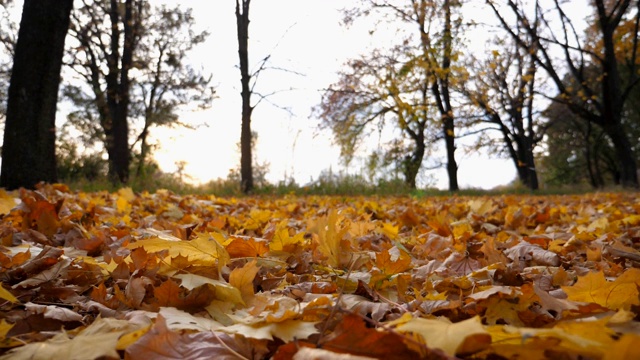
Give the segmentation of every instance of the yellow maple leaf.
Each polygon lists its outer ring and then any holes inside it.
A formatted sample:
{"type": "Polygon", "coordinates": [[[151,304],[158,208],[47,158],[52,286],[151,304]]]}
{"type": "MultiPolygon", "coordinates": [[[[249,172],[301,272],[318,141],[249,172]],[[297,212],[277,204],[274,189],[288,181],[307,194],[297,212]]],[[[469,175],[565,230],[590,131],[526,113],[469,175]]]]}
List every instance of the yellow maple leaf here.
{"type": "Polygon", "coordinates": [[[399,227],[394,225],[390,222],[386,222],[382,224],[382,225],[378,230],[379,233],[386,235],[389,239],[394,240],[397,238],[399,231],[399,227]]]}
{"type": "Polygon", "coordinates": [[[281,251],[289,246],[298,244],[304,242],[304,233],[301,232],[294,235],[295,236],[290,236],[289,231],[286,220],[284,220],[279,223],[276,226],[275,232],[273,237],[269,244],[269,250],[274,251],[281,251]]]}
{"type": "Polygon", "coordinates": [[[7,300],[14,303],[18,303],[19,301],[12,293],[7,290],[3,288],[2,284],[0,282],[0,299],[2,299],[7,300]]]}
{"type": "Polygon", "coordinates": [[[127,187],[121,189],[117,192],[116,209],[118,213],[125,214],[129,213],[132,209],[131,202],[135,199],[135,195],[132,190],[132,189],[127,187]]]}
{"type": "Polygon", "coordinates": [[[640,359],[640,346],[637,345],[640,343],[640,335],[634,334],[624,334],[620,339],[611,345],[607,351],[604,354],[603,360],[633,359],[640,359]]]}
{"type": "Polygon", "coordinates": [[[152,328],[152,324],[150,324],[145,327],[132,331],[123,335],[119,338],[116,346],[116,350],[124,350],[131,345],[140,339],[144,335],[152,328]]]}
{"type": "Polygon", "coordinates": [[[16,208],[16,201],[13,196],[9,195],[5,190],[1,189],[0,190],[0,215],[4,214],[8,214],[15,206],[16,208]]]}
{"type": "Polygon", "coordinates": [[[328,265],[332,267],[338,267],[340,263],[341,248],[340,244],[343,237],[350,227],[340,225],[341,217],[338,216],[338,212],[334,209],[329,211],[327,216],[320,218],[315,221],[310,221],[308,228],[310,232],[316,234],[319,245],[318,248],[321,253],[326,256],[328,265]]]}
{"type": "Polygon", "coordinates": [[[3,320],[0,320],[0,339],[5,339],[8,332],[12,329],[15,324],[13,324],[7,323],[5,319],[1,319],[3,320]]]}
{"type": "Polygon", "coordinates": [[[256,260],[252,260],[252,261],[246,264],[241,268],[237,268],[232,271],[229,276],[229,281],[230,285],[238,289],[239,289],[242,298],[247,305],[249,301],[255,296],[253,282],[255,277],[260,269],[256,260]]]}
{"type": "Polygon", "coordinates": [[[490,346],[491,342],[491,337],[482,324],[480,318],[478,316],[456,323],[452,323],[445,319],[432,319],[414,318],[398,326],[397,329],[402,332],[410,332],[421,336],[428,347],[441,349],[447,354],[451,356],[458,354],[471,354],[482,350],[490,346]]]}
{"type": "Polygon", "coordinates": [[[591,272],[584,276],[580,277],[574,285],[570,286],[563,286],[562,288],[567,295],[569,300],[583,302],[594,303],[614,310],[623,309],[627,309],[632,305],[640,305],[638,287],[640,284],[640,269],[632,268],[626,271],[613,282],[608,282],[605,278],[603,272],[591,272]]]}

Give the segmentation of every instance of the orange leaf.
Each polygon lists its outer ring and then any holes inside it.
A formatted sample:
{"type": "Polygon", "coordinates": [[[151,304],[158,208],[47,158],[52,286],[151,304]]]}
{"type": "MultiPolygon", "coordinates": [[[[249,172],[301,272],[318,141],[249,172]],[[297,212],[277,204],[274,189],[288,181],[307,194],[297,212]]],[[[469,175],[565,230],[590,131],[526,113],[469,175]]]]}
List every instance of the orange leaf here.
{"type": "Polygon", "coordinates": [[[269,249],[265,241],[258,241],[253,238],[246,239],[235,237],[226,247],[226,249],[229,254],[231,258],[248,257],[257,257],[261,256],[269,250],[269,249]]]}
{"type": "Polygon", "coordinates": [[[376,254],[376,265],[383,273],[388,276],[398,274],[407,270],[411,267],[411,258],[409,254],[395,246],[390,249],[382,251],[376,254]]]}

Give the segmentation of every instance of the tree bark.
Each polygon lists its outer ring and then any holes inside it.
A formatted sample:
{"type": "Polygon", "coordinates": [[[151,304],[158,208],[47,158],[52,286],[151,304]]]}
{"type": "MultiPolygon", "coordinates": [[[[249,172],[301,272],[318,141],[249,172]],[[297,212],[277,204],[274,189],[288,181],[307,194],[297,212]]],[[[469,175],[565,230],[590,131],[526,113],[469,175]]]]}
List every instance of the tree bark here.
{"type": "Polygon", "coordinates": [[[447,170],[449,181],[449,191],[458,191],[459,189],[457,174],[458,167],[455,158],[455,153],[456,149],[455,142],[455,128],[453,111],[450,99],[449,72],[451,66],[452,44],[451,4],[449,0],[445,0],[443,5],[445,13],[445,21],[443,37],[443,54],[441,70],[444,74],[440,76],[436,75],[433,87],[434,93],[441,115],[442,123],[447,155],[447,170]]]}
{"type": "MultiPolygon", "coordinates": [[[[638,187],[637,168],[636,160],[633,155],[632,148],[622,124],[622,115],[624,104],[618,61],[615,54],[614,33],[620,22],[611,16],[607,15],[605,4],[603,0],[595,1],[601,31],[604,51],[602,66],[603,73],[602,92],[604,111],[602,115],[603,129],[611,139],[617,154],[620,165],[621,184],[625,187],[638,187]]],[[[630,1],[623,1],[622,6],[628,6],[630,1]]]]}
{"type": "Polygon", "coordinates": [[[0,186],[10,189],[22,187],[32,188],[40,181],[57,182],[55,150],[55,119],[65,38],[69,27],[70,12],[73,6],[73,0],[25,0],[15,52],[12,74],[9,88],[0,180],[0,186]]]}
{"type": "Polygon", "coordinates": [[[252,92],[250,86],[251,77],[248,66],[248,40],[249,16],[250,0],[242,0],[242,4],[236,0],[236,11],[238,46],[238,50],[240,65],[242,91],[241,89],[242,105],[241,134],[241,191],[246,194],[251,193],[254,187],[253,179],[252,156],[252,150],[251,117],[253,109],[251,105],[251,98],[252,92]]]}
{"type": "Polygon", "coordinates": [[[416,146],[414,150],[411,155],[407,156],[404,163],[404,169],[405,183],[412,189],[417,189],[416,179],[422,165],[422,163],[426,149],[426,146],[424,140],[424,130],[420,128],[420,132],[416,133],[416,137],[414,140],[416,146]]]}

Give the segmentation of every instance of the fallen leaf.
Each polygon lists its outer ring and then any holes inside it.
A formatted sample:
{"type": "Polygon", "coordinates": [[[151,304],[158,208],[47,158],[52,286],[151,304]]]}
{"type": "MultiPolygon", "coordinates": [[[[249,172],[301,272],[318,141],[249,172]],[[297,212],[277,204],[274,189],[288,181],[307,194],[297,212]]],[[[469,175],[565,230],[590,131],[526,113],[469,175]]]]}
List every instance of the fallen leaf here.
{"type": "Polygon", "coordinates": [[[125,360],[146,360],[150,359],[159,360],[179,359],[186,360],[200,360],[209,359],[234,360],[240,358],[253,358],[254,354],[251,347],[239,345],[234,338],[224,333],[213,332],[185,333],[179,333],[169,330],[162,315],[158,315],[154,326],[136,342],[128,347],[125,351],[125,360]]]}
{"type": "Polygon", "coordinates": [[[484,328],[479,317],[476,317],[456,323],[452,323],[445,319],[432,319],[414,318],[396,327],[399,331],[414,333],[420,335],[429,348],[441,349],[450,356],[467,354],[473,354],[489,347],[491,343],[491,336],[484,328]]]}
{"type": "Polygon", "coordinates": [[[615,280],[611,282],[606,281],[603,272],[591,272],[584,276],[579,278],[577,282],[571,286],[563,286],[562,288],[570,300],[582,302],[588,302],[597,304],[613,310],[623,309],[627,309],[631,306],[640,304],[638,289],[640,285],[640,269],[632,268],[627,270],[615,280]]]}
{"type": "Polygon", "coordinates": [[[11,350],[0,358],[0,359],[23,360],[41,360],[58,359],[81,360],[89,360],[103,358],[118,358],[119,356],[116,350],[118,339],[121,335],[123,331],[94,331],[94,328],[101,326],[100,321],[96,322],[77,334],[75,337],[71,338],[64,332],[58,334],[46,341],[29,344],[11,350]]]}
{"type": "Polygon", "coordinates": [[[0,284],[0,299],[8,300],[9,301],[14,303],[18,303],[19,301],[13,294],[3,287],[1,283],[0,284]]]}
{"type": "Polygon", "coordinates": [[[229,284],[235,288],[239,289],[242,299],[247,305],[254,296],[254,287],[253,282],[257,274],[260,269],[257,265],[257,260],[250,261],[241,268],[237,268],[233,270],[229,276],[229,284]]]}
{"type": "Polygon", "coordinates": [[[225,282],[193,274],[179,274],[172,277],[182,280],[181,286],[185,287],[186,289],[191,290],[206,285],[211,285],[215,290],[215,295],[217,299],[230,302],[236,304],[244,304],[241,293],[239,289],[225,282]]]}

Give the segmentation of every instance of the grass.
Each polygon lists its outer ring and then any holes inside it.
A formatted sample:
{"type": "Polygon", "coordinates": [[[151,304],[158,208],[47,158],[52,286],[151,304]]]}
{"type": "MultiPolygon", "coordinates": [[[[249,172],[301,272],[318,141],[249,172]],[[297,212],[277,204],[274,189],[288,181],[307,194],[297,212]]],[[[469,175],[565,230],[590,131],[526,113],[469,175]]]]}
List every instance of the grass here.
{"type": "MultiPolygon", "coordinates": [[[[309,195],[372,196],[370,195],[393,196],[432,197],[445,196],[495,196],[511,194],[533,195],[583,194],[597,192],[618,192],[627,190],[617,187],[595,190],[588,186],[569,186],[545,188],[533,191],[518,183],[489,190],[473,188],[463,189],[456,192],[431,188],[423,189],[411,189],[399,180],[383,181],[373,184],[358,176],[344,176],[320,179],[310,184],[302,186],[293,182],[282,182],[278,184],[264,184],[255,188],[253,194],[258,196],[309,195]]],[[[195,185],[184,182],[175,175],[162,173],[156,174],[139,178],[134,178],[126,186],[131,188],[136,192],[155,192],[160,189],[165,189],[177,194],[211,194],[221,197],[239,197],[244,196],[240,190],[239,182],[226,179],[219,179],[200,185],[195,185]]],[[[73,190],[88,192],[108,191],[113,192],[124,186],[122,184],[114,185],[106,179],[91,180],[61,181],[67,185],[73,190]]]]}

